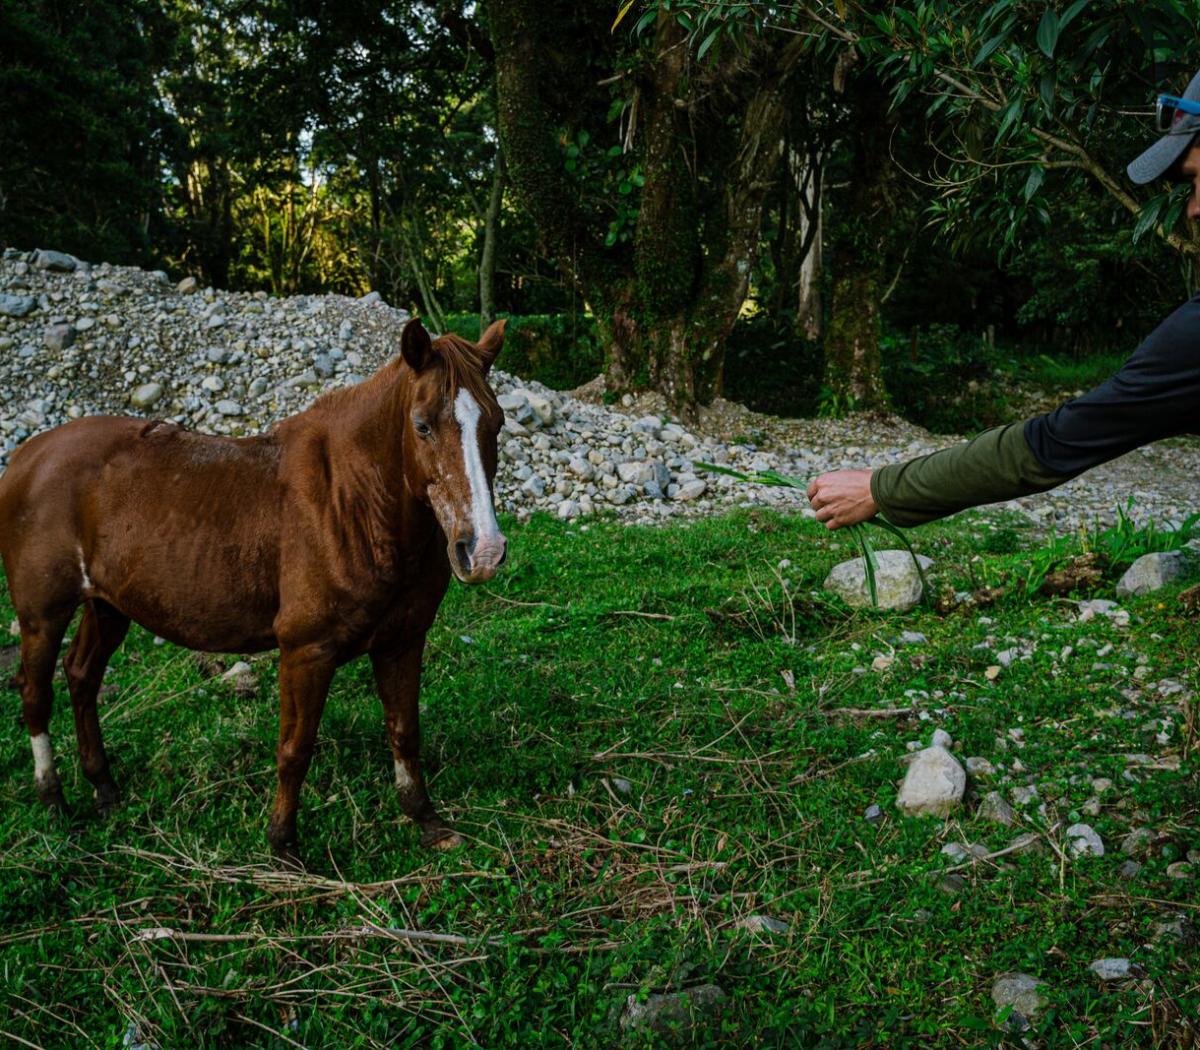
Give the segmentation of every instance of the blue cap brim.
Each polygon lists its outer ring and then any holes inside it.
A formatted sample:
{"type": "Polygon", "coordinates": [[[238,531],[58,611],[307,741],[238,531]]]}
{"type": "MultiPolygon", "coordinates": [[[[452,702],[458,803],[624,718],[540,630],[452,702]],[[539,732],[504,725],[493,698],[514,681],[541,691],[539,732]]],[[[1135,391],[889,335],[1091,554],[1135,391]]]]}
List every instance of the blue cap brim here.
{"type": "Polygon", "coordinates": [[[1131,162],[1127,167],[1127,174],[1131,181],[1139,185],[1151,182],[1159,178],[1179,160],[1192,143],[1200,127],[1196,127],[1178,132],[1171,132],[1166,134],[1131,162]]]}

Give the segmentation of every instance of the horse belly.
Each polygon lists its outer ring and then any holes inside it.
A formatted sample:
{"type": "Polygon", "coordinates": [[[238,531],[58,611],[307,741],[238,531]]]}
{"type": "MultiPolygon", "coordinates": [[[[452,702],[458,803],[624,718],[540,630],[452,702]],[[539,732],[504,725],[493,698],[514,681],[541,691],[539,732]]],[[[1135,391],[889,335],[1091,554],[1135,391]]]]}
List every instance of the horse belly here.
{"type": "Polygon", "coordinates": [[[231,543],[194,545],[169,541],[143,547],[137,554],[108,560],[101,551],[93,560],[92,596],[102,597],[143,627],[182,646],[209,651],[253,651],[275,647],[273,623],[278,606],[277,589],[260,552],[231,543]]]}
{"type": "Polygon", "coordinates": [[[162,473],[155,480],[157,491],[152,501],[106,500],[81,551],[92,596],[102,597],[139,624],[161,636],[186,647],[210,651],[253,651],[275,647],[274,621],[278,608],[278,521],[270,506],[261,502],[262,486],[234,491],[200,472],[162,473]]]}

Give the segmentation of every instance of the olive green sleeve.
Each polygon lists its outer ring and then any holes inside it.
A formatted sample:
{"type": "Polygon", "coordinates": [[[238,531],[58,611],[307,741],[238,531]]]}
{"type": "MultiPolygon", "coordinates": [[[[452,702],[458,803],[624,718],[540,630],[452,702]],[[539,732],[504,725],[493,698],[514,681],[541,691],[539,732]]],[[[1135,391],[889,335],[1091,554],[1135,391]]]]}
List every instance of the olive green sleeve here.
{"type": "Polygon", "coordinates": [[[1024,423],[1018,423],[989,429],[966,443],[905,462],[886,466],[873,472],[870,484],[872,497],[885,518],[895,525],[908,527],[932,521],[971,507],[1008,500],[1048,490],[1069,480],[1073,475],[1057,475],[1048,471],[1033,454],[1024,435],[1024,423]]]}

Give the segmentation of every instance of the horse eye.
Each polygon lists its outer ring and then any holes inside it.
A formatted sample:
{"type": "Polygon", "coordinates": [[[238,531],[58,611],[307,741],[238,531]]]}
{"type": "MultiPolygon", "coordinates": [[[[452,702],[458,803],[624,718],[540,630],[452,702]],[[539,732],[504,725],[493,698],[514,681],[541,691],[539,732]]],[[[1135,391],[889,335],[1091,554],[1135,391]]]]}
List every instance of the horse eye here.
{"type": "Polygon", "coordinates": [[[418,434],[423,437],[429,436],[431,432],[431,428],[424,420],[416,419],[414,422],[414,426],[418,434]]]}

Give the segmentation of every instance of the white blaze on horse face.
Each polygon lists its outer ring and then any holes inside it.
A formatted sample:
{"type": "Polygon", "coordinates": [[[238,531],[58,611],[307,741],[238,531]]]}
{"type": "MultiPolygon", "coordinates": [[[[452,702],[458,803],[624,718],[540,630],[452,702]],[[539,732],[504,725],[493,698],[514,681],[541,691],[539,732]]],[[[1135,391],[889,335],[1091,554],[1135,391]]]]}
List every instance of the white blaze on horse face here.
{"type": "Polygon", "coordinates": [[[454,405],[454,416],[460,427],[464,468],[470,486],[471,500],[471,515],[477,545],[500,537],[500,532],[493,505],[490,490],[480,454],[478,430],[481,417],[481,410],[479,404],[468,390],[460,387],[454,405]]]}
{"type": "Polygon", "coordinates": [[[48,733],[41,733],[31,738],[31,744],[35,765],[34,775],[36,781],[43,782],[56,779],[57,775],[53,759],[53,751],[48,733]]]}

